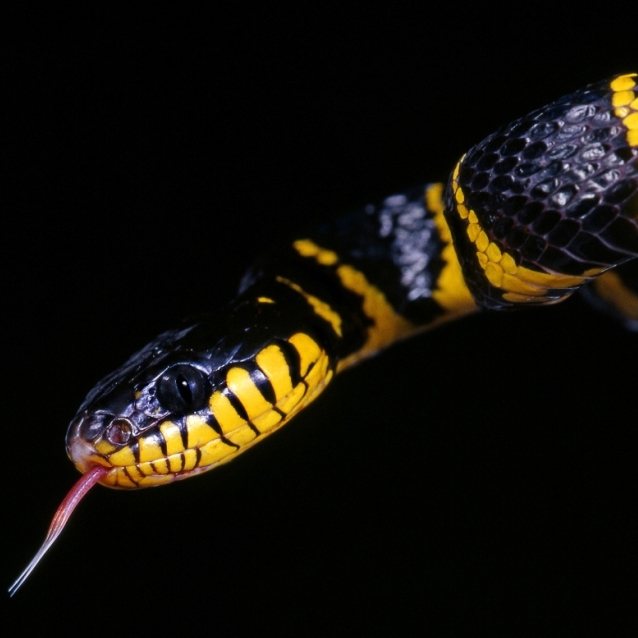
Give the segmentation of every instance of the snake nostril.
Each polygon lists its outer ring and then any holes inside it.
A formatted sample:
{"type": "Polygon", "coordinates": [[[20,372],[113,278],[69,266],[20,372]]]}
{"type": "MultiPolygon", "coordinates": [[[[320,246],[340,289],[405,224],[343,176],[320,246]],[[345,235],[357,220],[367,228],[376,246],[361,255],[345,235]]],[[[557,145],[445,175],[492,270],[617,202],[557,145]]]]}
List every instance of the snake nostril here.
{"type": "Polygon", "coordinates": [[[131,437],[132,433],[132,426],[128,420],[122,418],[118,418],[111,422],[111,424],[107,427],[106,434],[107,439],[114,445],[123,445],[127,443],[131,437]]]}

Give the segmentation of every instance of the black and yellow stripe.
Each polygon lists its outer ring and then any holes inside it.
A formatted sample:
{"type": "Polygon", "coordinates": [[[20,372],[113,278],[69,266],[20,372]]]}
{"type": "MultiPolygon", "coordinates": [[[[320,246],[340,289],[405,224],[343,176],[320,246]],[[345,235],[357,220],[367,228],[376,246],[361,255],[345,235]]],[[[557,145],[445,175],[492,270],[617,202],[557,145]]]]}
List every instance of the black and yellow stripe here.
{"type": "Polygon", "coordinates": [[[276,430],[315,398],[331,380],[334,371],[326,351],[308,333],[298,332],[283,341],[272,343],[259,350],[251,361],[230,366],[224,373],[225,379],[210,395],[207,408],[198,413],[166,419],[126,445],[117,447],[105,437],[95,443],[96,456],[91,460],[112,467],[116,470],[108,475],[108,484],[114,487],[136,488],[162,484],[174,480],[176,476],[185,476],[228,461],[232,456],[254,444],[259,438],[276,430]]]}
{"type": "Polygon", "coordinates": [[[638,145],[638,92],[635,73],[596,84],[572,94],[501,129],[470,150],[454,169],[447,192],[447,213],[469,287],[480,304],[489,308],[505,308],[520,304],[544,304],[558,302],[605,271],[638,255],[638,229],[636,225],[636,149],[638,145]]]}
{"type": "MultiPolygon", "coordinates": [[[[89,453],[76,441],[86,439],[87,423],[95,424],[84,412],[71,428],[67,448],[81,468],[96,463],[113,468],[103,482],[113,487],[132,488],[158,485],[198,473],[227,461],[283,425],[319,395],[336,373],[398,340],[444,321],[478,309],[465,285],[443,213],[442,184],[437,184],[386,200],[379,208],[366,210],[321,231],[316,236],[295,240],[280,250],[277,258],[257,267],[258,273],[236,302],[229,307],[227,326],[260,323],[261,329],[251,330],[249,343],[243,330],[238,340],[222,337],[214,356],[202,355],[201,340],[208,337],[212,326],[201,324],[189,330],[165,335],[141,352],[120,375],[124,378],[144,360],[145,380],[133,389],[125,383],[123,392],[134,398],[133,406],[108,420],[89,453]],[[183,365],[188,358],[174,356],[180,348],[191,354],[211,381],[207,403],[191,414],[165,414],[153,403],[160,377],[171,364],[163,363],[156,353],[170,351],[174,365],[183,365]],[[345,224],[359,224],[370,221],[365,255],[357,248],[335,250],[345,224]],[[421,229],[422,242],[406,241],[405,224],[421,229]],[[113,424],[135,434],[123,443],[121,432],[113,436],[113,424]],[[408,277],[405,271],[416,263],[419,277],[408,277]],[[395,272],[389,278],[389,267],[395,259],[395,272]],[[223,365],[214,362],[221,356],[223,365]]],[[[105,399],[96,401],[94,411],[110,413],[109,404],[126,402],[114,388],[105,399]]]]}
{"type": "Polygon", "coordinates": [[[98,464],[110,469],[101,482],[112,487],[135,488],[162,484],[208,470],[227,461],[282,426],[317,397],[337,373],[405,337],[481,309],[502,309],[559,302],[587,283],[599,302],[634,325],[638,322],[638,268],[609,270],[638,256],[638,77],[634,74],[591,85],[500,129],[470,150],[457,164],[447,185],[433,184],[398,194],[283,245],[256,263],[246,276],[239,296],[220,313],[160,336],[97,386],[82,406],[67,435],[67,451],[82,472],[98,464]]]}

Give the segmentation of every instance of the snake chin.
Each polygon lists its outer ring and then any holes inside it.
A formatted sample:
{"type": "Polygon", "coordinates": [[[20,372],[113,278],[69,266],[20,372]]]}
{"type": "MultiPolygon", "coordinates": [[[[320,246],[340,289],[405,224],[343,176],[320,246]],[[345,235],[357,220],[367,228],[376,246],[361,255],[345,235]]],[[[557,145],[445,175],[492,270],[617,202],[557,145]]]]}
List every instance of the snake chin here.
{"type": "Polygon", "coordinates": [[[110,469],[112,466],[102,458],[92,444],[81,438],[77,438],[70,443],[67,449],[68,455],[79,471],[84,474],[96,465],[99,465],[110,469]]]}

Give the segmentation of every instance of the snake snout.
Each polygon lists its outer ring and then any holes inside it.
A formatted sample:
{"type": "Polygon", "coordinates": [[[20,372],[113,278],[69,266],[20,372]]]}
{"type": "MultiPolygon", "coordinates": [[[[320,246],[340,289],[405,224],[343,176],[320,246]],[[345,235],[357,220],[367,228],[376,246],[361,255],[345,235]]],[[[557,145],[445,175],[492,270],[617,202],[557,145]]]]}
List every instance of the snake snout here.
{"type": "Polygon", "coordinates": [[[98,452],[95,446],[96,442],[104,432],[108,428],[117,420],[113,415],[102,413],[88,413],[84,412],[76,416],[69,426],[66,437],[66,449],[69,457],[80,471],[84,473],[97,464],[110,466],[98,452]]]}

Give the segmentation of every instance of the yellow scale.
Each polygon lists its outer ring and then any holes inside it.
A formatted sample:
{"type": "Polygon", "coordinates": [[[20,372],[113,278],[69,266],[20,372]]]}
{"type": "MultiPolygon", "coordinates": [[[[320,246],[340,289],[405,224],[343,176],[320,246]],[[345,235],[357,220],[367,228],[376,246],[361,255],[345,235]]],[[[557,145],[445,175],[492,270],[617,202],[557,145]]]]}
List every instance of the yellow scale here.
{"type": "Polygon", "coordinates": [[[271,344],[257,354],[254,360],[272,385],[277,400],[274,406],[265,399],[250,377],[250,372],[239,366],[230,367],[226,376],[226,385],[242,404],[250,421],[261,434],[257,434],[237,412],[227,397],[220,391],[213,392],[209,400],[209,407],[228,443],[199,414],[186,417],[187,446],[184,445],[178,424],[167,420],[159,428],[165,440],[168,456],[164,456],[160,446],[152,436],[139,438],[139,463],[137,463],[132,449],[129,445],[115,451],[115,447],[103,438],[95,447],[117,471],[110,473],[104,482],[112,486],[129,487],[158,485],[175,480],[175,473],[202,471],[229,460],[232,456],[254,444],[260,437],[279,428],[316,397],[330,381],[333,375],[326,352],[307,334],[299,331],[287,340],[299,353],[301,381],[294,388],[283,352],[277,345],[271,344]]]}
{"type": "Polygon", "coordinates": [[[610,87],[614,92],[612,96],[612,104],[615,108],[614,112],[616,116],[622,119],[622,123],[627,129],[627,141],[630,146],[638,146],[638,99],[636,91],[636,78],[638,74],[629,74],[620,76],[611,82],[610,87]]]}

